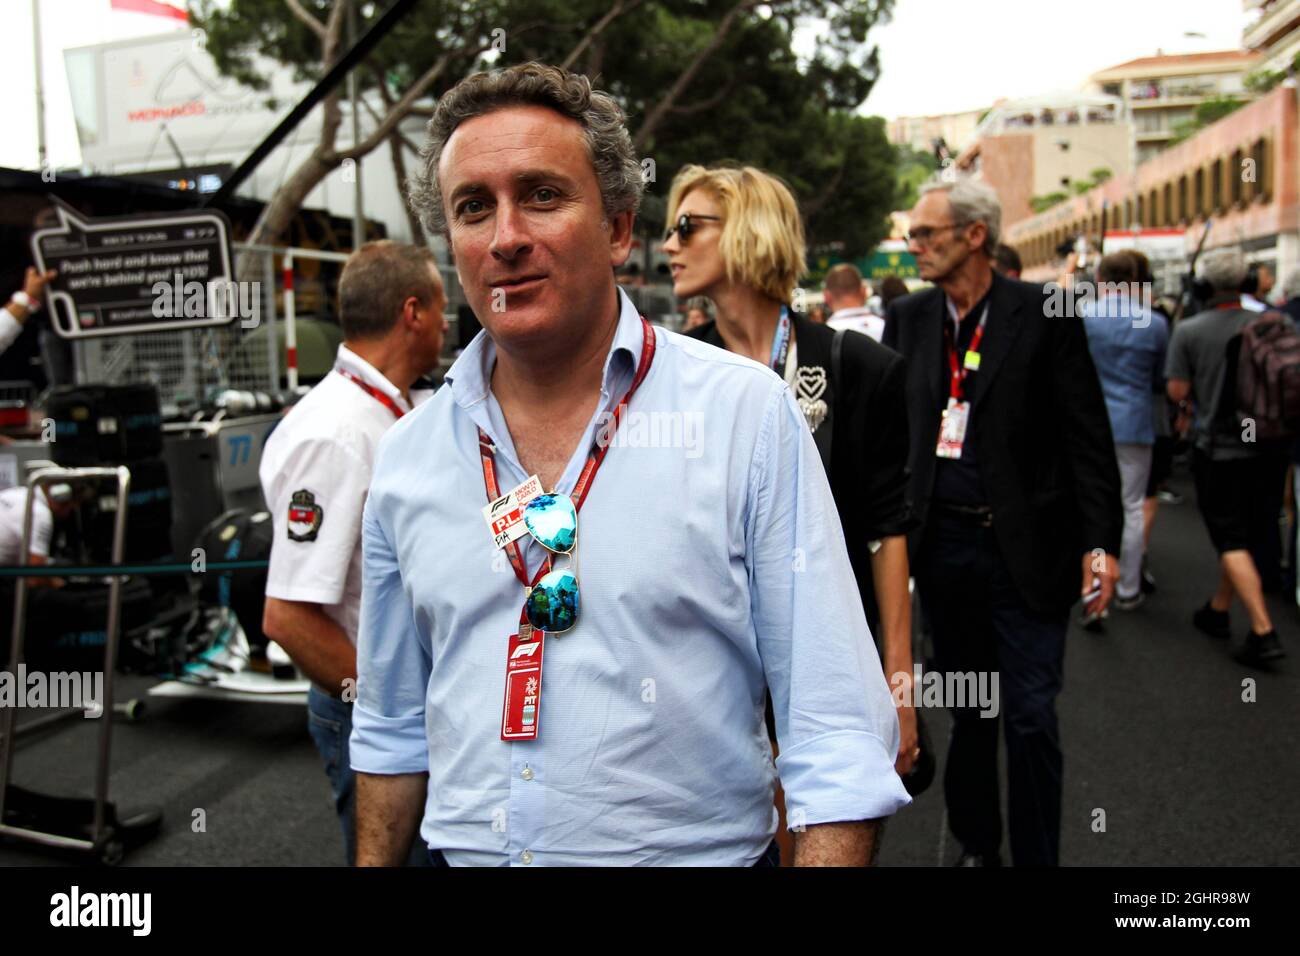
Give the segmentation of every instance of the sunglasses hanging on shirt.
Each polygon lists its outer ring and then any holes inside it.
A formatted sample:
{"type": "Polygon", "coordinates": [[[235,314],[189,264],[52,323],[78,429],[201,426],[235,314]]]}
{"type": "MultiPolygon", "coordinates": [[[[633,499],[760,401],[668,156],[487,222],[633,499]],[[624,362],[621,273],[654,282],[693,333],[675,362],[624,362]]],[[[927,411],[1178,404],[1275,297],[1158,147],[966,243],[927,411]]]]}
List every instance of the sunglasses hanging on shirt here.
{"type": "Polygon", "coordinates": [[[570,630],[576,625],[580,606],[579,584],[577,574],[577,511],[571,498],[564,493],[538,495],[529,501],[523,512],[524,525],[535,541],[554,554],[568,554],[573,560],[573,567],[548,571],[527,593],[525,611],[528,621],[535,629],[555,634],[570,630]]]}

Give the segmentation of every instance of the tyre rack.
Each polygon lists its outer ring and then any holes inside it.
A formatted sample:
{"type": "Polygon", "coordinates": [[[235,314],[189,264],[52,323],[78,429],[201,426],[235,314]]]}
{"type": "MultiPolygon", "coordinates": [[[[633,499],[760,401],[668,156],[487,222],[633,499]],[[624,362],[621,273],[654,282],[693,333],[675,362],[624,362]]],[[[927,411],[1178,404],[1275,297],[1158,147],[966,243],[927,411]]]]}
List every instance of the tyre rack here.
{"type": "MultiPolygon", "coordinates": [[[[10,786],[15,739],[15,708],[0,708],[0,835],[46,846],[86,853],[109,865],[120,862],[127,846],[150,838],[161,824],[161,813],[152,809],[127,820],[119,820],[114,806],[107,800],[111,747],[114,675],[119,640],[122,575],[112,575],[110,583],[102,697],[98,709],[67,710],[26,723],[18,732],[31,730],[81,714],[95,714],[100,720],[94,801],[54,797],[10,786]],[[10,824],[9,819],[21,820],[21,824],[10,824]]],[[[112,543],[111,564],[122,565],[130,484],[128,466],[72,468],[44,467],[29,477],[20,553],[24,561],[29,553],[35,490],[60,482],[72,483],[100,479],[116,479],[117,503],[112,543]]],[[[16,586],[9,671],[15,675],[23,658],[28,578],[19,576],[16,586]]],[[[31,576],[49,576],[52,570],[44,566],[31,576]]]]}

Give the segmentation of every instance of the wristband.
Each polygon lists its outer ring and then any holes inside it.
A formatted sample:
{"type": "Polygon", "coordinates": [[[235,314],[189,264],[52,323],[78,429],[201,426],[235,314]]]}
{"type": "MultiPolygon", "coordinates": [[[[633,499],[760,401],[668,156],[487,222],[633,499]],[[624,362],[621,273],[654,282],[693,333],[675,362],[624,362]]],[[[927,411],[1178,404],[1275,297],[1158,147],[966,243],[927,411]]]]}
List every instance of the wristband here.
{"type": "Polygon", "coordinates": [[[25,293],[25,291],[19,290],[12,295],[11,301],[33,314],[40,309],[40,305],[38,301],[25,293]]]}

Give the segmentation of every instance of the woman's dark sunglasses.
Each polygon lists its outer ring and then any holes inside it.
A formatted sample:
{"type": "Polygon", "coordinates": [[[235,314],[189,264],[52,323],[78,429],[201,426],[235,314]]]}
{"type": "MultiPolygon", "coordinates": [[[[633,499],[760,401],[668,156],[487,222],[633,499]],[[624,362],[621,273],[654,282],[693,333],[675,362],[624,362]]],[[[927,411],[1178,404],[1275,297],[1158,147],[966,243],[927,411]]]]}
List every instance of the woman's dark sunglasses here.
{"type": "Polygon", "coordinates": [[[721,217],[695,214],[681,214],[675,224],[666,231],[664,241],[668,241],[675,233],[679,233],[681,242],[686,242],[697,228],[696,221],[721,221],[721,217]]]}

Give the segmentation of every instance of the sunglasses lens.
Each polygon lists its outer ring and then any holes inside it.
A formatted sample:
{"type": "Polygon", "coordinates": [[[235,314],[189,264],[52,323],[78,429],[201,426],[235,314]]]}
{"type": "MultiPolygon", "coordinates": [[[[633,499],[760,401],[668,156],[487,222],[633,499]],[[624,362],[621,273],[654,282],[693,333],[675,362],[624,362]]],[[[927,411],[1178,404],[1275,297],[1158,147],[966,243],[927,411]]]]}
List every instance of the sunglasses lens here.
{"type": "Polygon", "coordinates": [[[567,553],[572,551],[576,541],[577,525],[577,515],[572,500],[565,494],[544,494],[535,497],[529,501],[525,508],[523,517],[528,530],[539,543],[552,552],[567,553]]]}
{"type": "Polygon", "coordinates": [[[560,569],[545,575],[531,591],[526,601],[525,610],[528,621],[534,628],[550,633],[564,632],[575,626],[579,611],[579,589],[577,579],[570,569],[560,569]]]}

